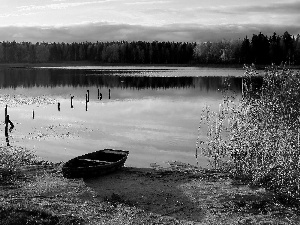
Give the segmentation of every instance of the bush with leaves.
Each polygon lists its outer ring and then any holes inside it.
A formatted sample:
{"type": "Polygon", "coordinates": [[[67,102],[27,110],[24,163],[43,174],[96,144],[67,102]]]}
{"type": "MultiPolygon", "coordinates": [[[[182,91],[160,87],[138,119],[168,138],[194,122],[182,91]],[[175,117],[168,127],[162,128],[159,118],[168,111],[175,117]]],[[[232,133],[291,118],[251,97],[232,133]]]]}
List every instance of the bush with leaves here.
{"type": "Polygon", "coordinates": [[[284,68],[280,70],[274,66],[265,69],[260,88],[255,88],[255,84],[252,80],[257,80],[257,74],[254,68],[251,66],[246,68],[245,76],[243,79],[242,97],[238,104],[230,104],[228,100],[224,101],[220,108],[219,113],[212,113],[207,110],[206,115],[201,118],[201,125],[205,120],[208,125],[208,136],[207,140],[198,143],[196,148],[200,149],[203,155],[209,157],[215,168],[224,170],[227,169],[236,177],[245,178],[251,182],[257,184],[261,184],[277,192],[294,197],[300,197],[300,104],[300,73],[284,68]]]}

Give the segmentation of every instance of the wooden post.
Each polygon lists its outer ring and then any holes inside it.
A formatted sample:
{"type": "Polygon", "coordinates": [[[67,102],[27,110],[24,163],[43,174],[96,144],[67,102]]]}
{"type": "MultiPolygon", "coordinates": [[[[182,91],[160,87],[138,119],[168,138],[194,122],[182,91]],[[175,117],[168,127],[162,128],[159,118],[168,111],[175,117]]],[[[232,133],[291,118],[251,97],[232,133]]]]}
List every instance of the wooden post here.
{"type": "Polygon", "coordinates": [[[89,102],[89,90],[87,90],[87,102],[89,102]]]}
{"type": "Polygon", "coordinates": [[[12,130],[14,128],[14,124],[10,121],[9,116],[10,115],[7,115],[6,120],[6,125],[8,128],[8,122],[10,125],[12,130]]]}
{"type": "Polygon", "coordinates": [[[8,135],[8,126],[5,126],[5,137],[9,136],[8,135]]]}
{"type": "Polygon", "coordinates": [[[60,103],[58,101],[58,111],[60,111],[60,103]]]}
{"type": "Polygon", "coordinates": [[[88,108],[87,109],[87,105],[88,101],[87,102],[88,98],[88,94],[86,94],[86,112],[88,108]]]}
{"type": "Polygon", "coordinates": [[[7,106],[6,104],[5,111],[5,123],[7,123],[6,118],[7,120],[7,106]]]}
{"type": "Polygon", "coordinates": [[[7,135],[6,138],[7,146],[10,146],[9,140],[7,135]]]}
{"type": "Polygon", "coordinates": [[[100,91],[98,87],[98,100],[100,96],[100,91]]]}
{"type": "Polygon", "coordinates": [[[32,115],[34,120],[35,114],[33,109],[33,114],[32,115]]]}
{"type": "Polygon", "coordinates": [[[6,115],[5,122],[6,127],[8,125],[9,115],[6,115]]]}
{"type": "Polygon", "coordinates": [[[5,135],[7,138],[8,134],[8,125],[9,115],[6,115],[5,120],[5,135]]]}
{"type": "Polygon", "coordinates": [[[100,93],[100,95],[99,99],[102,100],[102,93],[100,93]]]}
{"type": "Polygon", "coordinates": [[[73,100],[74,96],[71,96],[71,108],[73,108],[73,100]]]}
{"type": "Polygon", "coordinates": [[[10,146],[8,136],[8,127],[9,115],[6,115],[5,122],[5,134],[7,146],[10,146]]]}
{"type": "Polygon", "coordinates": [[[111,90],[109,88],[109,100],[111,97],[111,90]]]}
{"type": "Polygon", "coordinates": [[[6,115],[5,122],[5,134],[7,145],[8,146],[10,146],[8,136],[8,122],[10,125],[11,126],[9,131],[12,132],[10,131],[14,128],[14,124],[10,121],[9,116],[10,115],[6,115]]]}

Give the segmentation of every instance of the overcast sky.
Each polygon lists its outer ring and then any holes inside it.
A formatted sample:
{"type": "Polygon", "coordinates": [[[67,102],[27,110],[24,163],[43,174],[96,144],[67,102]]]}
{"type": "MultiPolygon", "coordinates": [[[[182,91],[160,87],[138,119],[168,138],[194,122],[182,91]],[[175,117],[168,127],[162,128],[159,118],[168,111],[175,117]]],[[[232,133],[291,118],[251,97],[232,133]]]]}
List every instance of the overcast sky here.
{"type": "Polygon", "coordinates": [[[135,40],[150,41],[154,40],[163,41],[213,41],[223,39],[233,39],[244,38],[247,34],[251,39],[252,35],[261,32],[270,36],[274,31],[281,35],[286,31],[294,35],[300,33],[300,0],[287,0],[283,1],[271,0],[253,0],[249,1],[243,0],[0,0],[0,41],[30,41],[34,43],[39,41],[54,42],[66,42],[126,40],[130,41],[135,40]]]}

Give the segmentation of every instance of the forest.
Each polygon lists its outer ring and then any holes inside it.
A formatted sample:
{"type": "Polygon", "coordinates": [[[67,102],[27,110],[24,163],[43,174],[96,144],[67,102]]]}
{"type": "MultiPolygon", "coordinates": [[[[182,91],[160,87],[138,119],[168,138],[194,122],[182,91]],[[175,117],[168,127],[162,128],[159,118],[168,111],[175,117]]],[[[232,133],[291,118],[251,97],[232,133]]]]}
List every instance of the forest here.
{"type": "Polygon", "coordinates": [[[267,36],[261,33],[257,34],[253,34],[252,38],[245,37],[244,39],[227,40],[223,40],[215,42],[204,42],[200,43],[192,42],[164,42],[154,41],[150,42],[140,41],[131,41],[93,42],[54,43],[38,42],[34,44],[30,42],[22,42],[18,43],[14,41],[11,42],[7,41],[0,42],[0,63],[43,63],[50,62],[55,63],[75,61],[88,61],[98,63],[140,64],[235,64],[254,63],[260,65],[265,65],[273,63],[277,65],[284,63],[291,65],[300,65],[300,35],[293,36],[286,31],[283,35],[279,35],[274,32],[272,36],[267,36]]]}

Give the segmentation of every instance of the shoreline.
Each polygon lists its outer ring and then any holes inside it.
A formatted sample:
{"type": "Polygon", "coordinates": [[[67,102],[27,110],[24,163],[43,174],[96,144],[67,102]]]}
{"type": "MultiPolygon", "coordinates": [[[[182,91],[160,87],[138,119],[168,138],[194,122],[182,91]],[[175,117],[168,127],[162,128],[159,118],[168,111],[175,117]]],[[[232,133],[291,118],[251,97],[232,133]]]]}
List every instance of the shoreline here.
{"type": "Polygon", "coordinates": [[[19,176],[21,181],[14,184],[6,184],[0,183],[1,195],[0,211],[9,210],[13,212],[21,211],[26,215],[31,217],[34,211],[52,218],[56,217],[60,220],[72,220],[76,224],[164,224],[256,224],[260,223],[277,224],[293,224],[300,219],[297,209],[282,206],[276,199],[274,194],[260,187],[251,187],[244,183],[239,182],[231,178],[228,174],[206,169],[196,168],[188,164],[173,161],[168,168],[147,168],[125,167],[118,171],[100,177],[80,179],[67,179],[62,177],[61,170],[61,164],[47,164],[41,169],[42,167],[25,170],[23,176],[19,176]]]}

